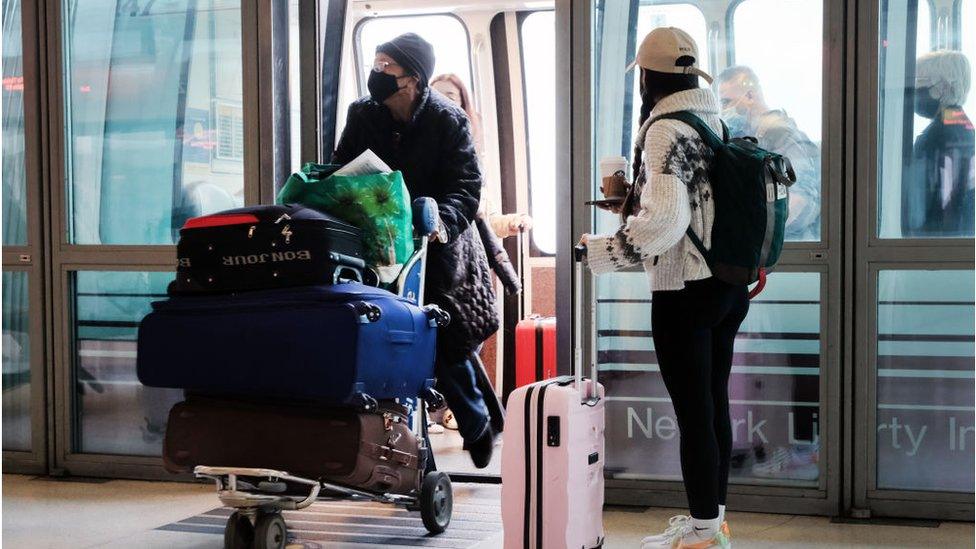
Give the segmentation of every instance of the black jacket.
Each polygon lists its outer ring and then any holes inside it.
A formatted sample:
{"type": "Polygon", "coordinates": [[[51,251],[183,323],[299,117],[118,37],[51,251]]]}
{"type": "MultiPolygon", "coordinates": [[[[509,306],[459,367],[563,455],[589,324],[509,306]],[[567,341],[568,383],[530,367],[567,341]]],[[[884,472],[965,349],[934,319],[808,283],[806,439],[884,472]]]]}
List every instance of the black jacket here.
{"type": "Polygon", "coordinates": [[[960,107],[950,107],[939,113],[915,141],[910,165],[906,167],[902,190],[901,216],[903,237],[929,238],[948,237],[972,237],[974,233],[974,187],[971,168],[974,161],[974,125],[960,107]]]}
{"type": "Polygon", "coordinates": [[[427,301],[438,304],[452,315],[452,322],[438,337],[439,356],[451,360],[460,359],[496,331],[499,324],[486,252],[473,223],[479,204],[482,181],[467,117],[461,109],[439,94],[428,89],[423,94],[411,121],[406,124],[396,121],[387,107],[367,97],[358,100],[349,107],[346,124],[333,157],[333,163],[345,164],[369,148],[393,169],[401,171],[412,198],[428,196],[437,200],[442,225],[448,236],[448,243],[432,242],[429,250],[426,281],[427,301]]]}

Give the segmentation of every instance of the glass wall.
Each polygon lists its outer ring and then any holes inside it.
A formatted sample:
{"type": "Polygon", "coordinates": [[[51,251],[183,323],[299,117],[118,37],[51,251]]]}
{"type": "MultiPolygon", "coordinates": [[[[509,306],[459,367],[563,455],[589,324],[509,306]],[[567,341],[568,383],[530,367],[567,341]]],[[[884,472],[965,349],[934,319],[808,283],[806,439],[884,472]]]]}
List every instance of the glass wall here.
{"type": "MultiPolygon", "coordinates": [[[[971,67],[975,53],[972,44],[973,27],[964,17],[956,27],[961,34],[953,41],[946,34],[950,26],[940,24],[932,27],[930,9],[924,0],[910,0],[906,2],[883,3],[880,18],[878,130],[878,235],[882,238],[971,238],[974,234],[974,128],[970,116],[972,108],[971,67]],[[965,45],[968,49],[962,51],[945,46],[953,43],[965,45]]],[[[973,1],[961,3],[960,13],[971,13],[973,1]]]]}
{"type": "Polygon", "coordinates": [[[65,6],[65,67],[67,175],[68,237],[72,244],[173,244],[184,221],[191,216],[243,205],[243,133],[240,6],[237,0],[174,0],[166,2],[125,2],[118,0],[66,1],[65,6]]]}
{"type": "Polygon", "coordinates": [[[3,0],[2,7],[2,99],[3,103],[2,118],[2,242],[3,246],[27,244],[27,195],[25,164],[24,109],[24,91],[21,4],[20,0],[3,0]]]}
{"type": "Polygon", "coordinates": [[[3,271],[2,278],[2,427],[2,450],[31,451],[31,395],[30,324],[28,282],[28,273],[24,271],[3,271]]]}
{"type": "Polygon", "coordinates": [[[885,270],[878,273],[877,426],[877,486],[886,489],[933,490],[973,493],[974,489],[973,463],[976,432],[974,425],[974,322],[974,271],[885,270]]]}
{"type": "Polygon", "coordinates": [[[73,274],[75,322],[72,353],[75,367],[74,384],[77,396],[75,427],[75,452],[90,453],[159,456],[162,450],[162,441],[169,409],[182,398],[182,391],[143,387],[136,378],[136,345],[138,324],[151,309],[150,302],[166,298],[166,287],[172,279],[172,272],[133,272],[81,271],[73,274]]]}

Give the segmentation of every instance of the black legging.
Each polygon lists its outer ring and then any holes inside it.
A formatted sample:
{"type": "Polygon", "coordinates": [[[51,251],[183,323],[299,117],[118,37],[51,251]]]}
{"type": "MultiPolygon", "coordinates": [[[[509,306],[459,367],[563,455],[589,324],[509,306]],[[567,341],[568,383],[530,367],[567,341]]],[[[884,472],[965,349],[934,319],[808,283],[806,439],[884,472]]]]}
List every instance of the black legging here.
{"type": "Polygon", "coordinates": [[[725,504],[726,499],[732,436],[729,408],[728,386],[735,336],[748,310],[749,304],[746,286],[730,285],[713,278],[700,281],[688,282],[682,291],[654,291],[652,307],[652,330],[658,361],[664,382],[672,400],[679,426],[681,468],[692,517],[700,519],[711,519],[718,517],[718,504],[725,504]]]}

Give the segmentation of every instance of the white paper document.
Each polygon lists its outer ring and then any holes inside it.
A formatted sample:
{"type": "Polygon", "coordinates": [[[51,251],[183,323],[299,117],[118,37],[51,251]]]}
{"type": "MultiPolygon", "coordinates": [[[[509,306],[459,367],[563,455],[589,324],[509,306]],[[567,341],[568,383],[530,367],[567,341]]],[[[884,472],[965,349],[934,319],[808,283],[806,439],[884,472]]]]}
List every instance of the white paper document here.
{"type": "Polygon", "coordinates": [[[367,149],[353,160],[335,172],[335,175],[346,176],[352,176],[389,173],[393,170],[384,162],[371,150],[367,149]]]}

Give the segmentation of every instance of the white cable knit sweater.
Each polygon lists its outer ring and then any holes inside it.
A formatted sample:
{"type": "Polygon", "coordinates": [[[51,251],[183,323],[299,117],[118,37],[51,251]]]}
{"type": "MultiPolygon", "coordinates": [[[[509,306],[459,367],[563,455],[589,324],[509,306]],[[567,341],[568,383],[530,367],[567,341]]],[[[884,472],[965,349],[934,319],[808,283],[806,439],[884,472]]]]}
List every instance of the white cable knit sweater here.
{"type": "MultiPolygon", "coordinates": [[[[701,239],[708,250],[711,246],[711,232],[714,219],[714,205],[708,171],[712,152],[692,127],[675,120],[661,120],[652,125],[645,122],[636,135],[635,146],[643,151],[642,173],[636,182],[640,208],[638,214],[629,216],[625,224],[613,235],[592,235],[587,238],[587,262],[595,275],[615,271],[642,263],[648,277],[652,291],[683,290],[686,281],[700,280],[712,276],[705,261],[685,232],[689,225],[701,239]]],[[[669,95],[657,103],[648,120],[663,114],[686,110],[694,113],[720,135],[722,130],[717,101],[711,89],[699,88],[669,95]]]]}

